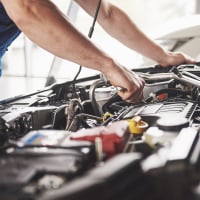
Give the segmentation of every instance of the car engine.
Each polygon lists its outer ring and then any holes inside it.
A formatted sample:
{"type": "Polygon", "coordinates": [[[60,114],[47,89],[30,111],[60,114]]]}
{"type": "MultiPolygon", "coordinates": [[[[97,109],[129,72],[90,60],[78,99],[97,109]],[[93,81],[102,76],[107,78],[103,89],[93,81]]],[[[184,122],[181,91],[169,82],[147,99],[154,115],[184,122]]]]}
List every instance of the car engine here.
{"type": "Polygon", "coordinates": [[[145,80],[144,101],[137,103],[128,103],[122,100],[117,94],[117,89],[111,85],[104,75],[100,74],[62,83],[55,83],[40,90],[6,99],[0,100],[0,195],[3,200],[77,200],[81,199],[94,200],[116,200],[143,199],[148,197],[148,199],[195,200],[200,198],[200,140],[199,136],[200,118],[200,63],[163,68],[159,65],[136,68],[132,70],[145,80]]]}

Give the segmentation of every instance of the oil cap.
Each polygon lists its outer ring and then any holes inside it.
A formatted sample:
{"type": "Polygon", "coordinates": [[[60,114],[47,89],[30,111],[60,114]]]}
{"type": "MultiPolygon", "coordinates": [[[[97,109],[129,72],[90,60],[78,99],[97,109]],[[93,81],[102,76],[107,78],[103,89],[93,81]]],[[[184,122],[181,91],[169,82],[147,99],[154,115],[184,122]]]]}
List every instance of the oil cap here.
{"type": "Polygon", "coordinates": [[[130,133],[135,134],[143,134],[144,132],[148,127],[148,123],[142,120],[143,119],[139,116],[137,116],[133,117],[134,118],[128,120],[129,124],[129,129],[130,133]]]}
{"type": "Polygon", "coordinates": [[[178,116],[176,115],[167,115],[163,117],[162,117],[156,121],[156,123],[159,129],[163,130],[164,131],[180,131],[181,129],[189,126],[189,120],[187,118],[178,116]]]}

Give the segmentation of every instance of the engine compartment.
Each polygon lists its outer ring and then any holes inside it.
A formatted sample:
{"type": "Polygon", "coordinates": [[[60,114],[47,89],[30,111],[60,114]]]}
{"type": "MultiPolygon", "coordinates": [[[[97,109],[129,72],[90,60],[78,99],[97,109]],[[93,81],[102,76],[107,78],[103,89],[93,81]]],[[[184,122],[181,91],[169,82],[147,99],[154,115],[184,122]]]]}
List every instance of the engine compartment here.
{"type": "Polygon", "coordinates": [[[102,199],[106,200],[117,199],[142,199],[146,197],[153,199],[199,199],[199,185],[200,143],[199,138],[200,116],[200,64],[191,65],[180,65],[175,67],[163,68],[159,66],[151,66],[133,69],[145,80],[144,101],[135,104],[124,102],[117,94],[117,89],[110,85],[109,81],[102,74],[67,82],[54,84],[41,90],[6,99],[0,101],[0,177],[0,195],[4,200],[21,199],[59,200],[64,199],[76,200],[81,199],[102,199]]]}

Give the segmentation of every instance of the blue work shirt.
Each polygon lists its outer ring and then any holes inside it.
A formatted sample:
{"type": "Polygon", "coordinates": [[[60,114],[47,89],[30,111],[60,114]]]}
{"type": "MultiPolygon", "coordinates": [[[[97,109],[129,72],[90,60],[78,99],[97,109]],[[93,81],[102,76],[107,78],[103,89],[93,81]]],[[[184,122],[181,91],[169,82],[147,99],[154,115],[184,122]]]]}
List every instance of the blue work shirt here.
{"type": "Polygon", "coordinates": [[[2,4],[0,2],[0,77],[2,73],[2,62],[1,64],[2,57],[5,53],[8,47],[12,42],[20,33],[21,32],[14,23],[8,16],[2,4]]]}

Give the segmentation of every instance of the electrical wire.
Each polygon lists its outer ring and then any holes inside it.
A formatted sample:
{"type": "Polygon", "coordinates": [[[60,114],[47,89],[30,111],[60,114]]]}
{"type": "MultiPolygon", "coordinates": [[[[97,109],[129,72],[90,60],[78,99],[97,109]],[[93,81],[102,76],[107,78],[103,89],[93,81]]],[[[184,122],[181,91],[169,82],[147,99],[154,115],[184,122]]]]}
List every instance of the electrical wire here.
{"type": "MultiPolygon", "coordinates": [[[[101,4],[101,0],[99,0],[96,8],[95,13],[93,20],[92,25],[90,28],[88,35],[89,38],[93,38],[92,37],[94,30],[94,29],[96,22],[99,12],[101,4]]],[[[79,76],[82,69],[82,67],[80,64],[79,69],[72,82],[73,86],[73,92],[74,90],[73,94],[76,94],[75,83],[77,79],[78,75],[79,76]]]]}

